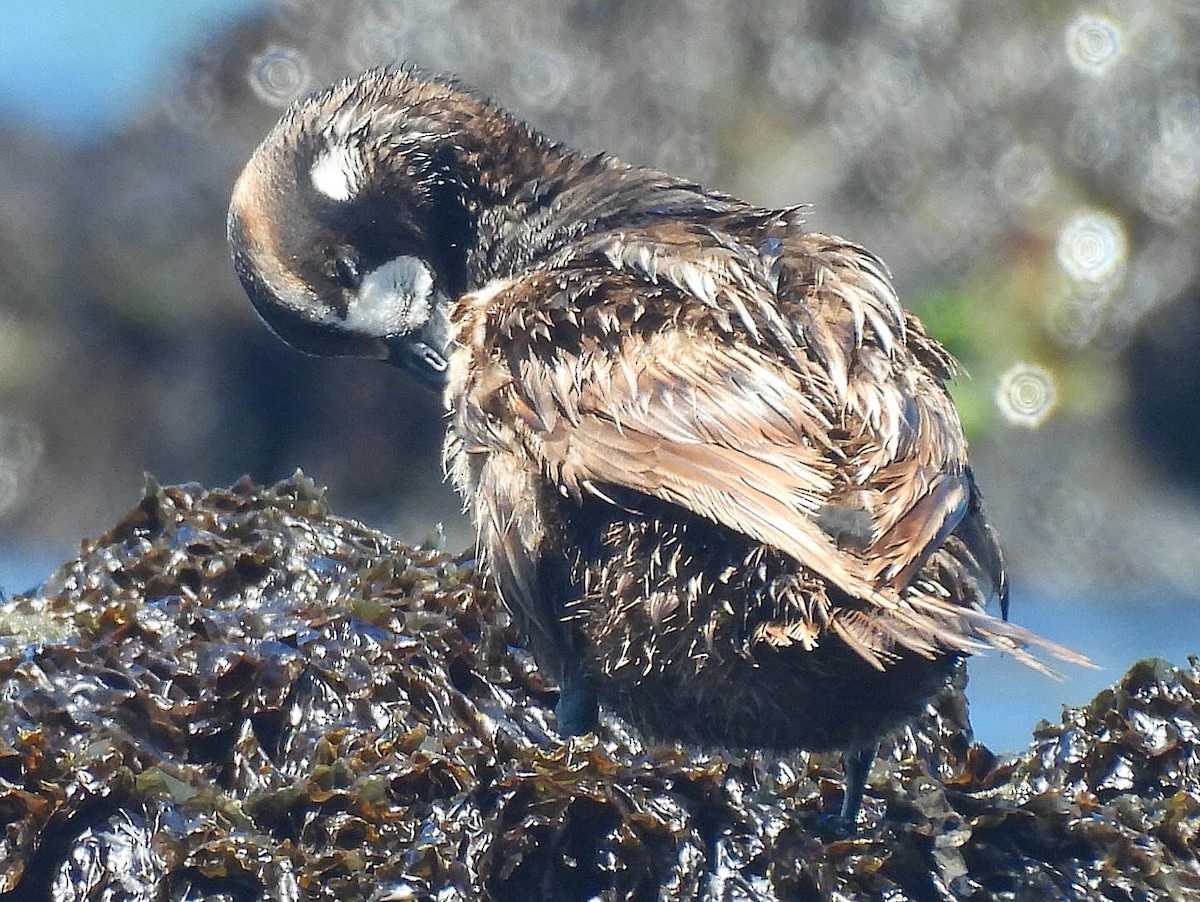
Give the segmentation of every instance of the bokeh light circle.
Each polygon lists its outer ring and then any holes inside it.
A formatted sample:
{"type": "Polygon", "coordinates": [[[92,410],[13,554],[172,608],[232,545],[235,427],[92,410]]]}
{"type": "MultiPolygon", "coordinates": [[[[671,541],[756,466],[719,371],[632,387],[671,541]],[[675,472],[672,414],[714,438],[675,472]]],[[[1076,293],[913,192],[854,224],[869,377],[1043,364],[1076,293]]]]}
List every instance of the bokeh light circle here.
{"type": "Polygon", "coordinates": [[[1058,400],[1054,377],[1050,371],[1038,365],[1021,362],[1014,365],[1001,376],[995,397],[998,408],[1006,421],[1015,425],[1031,428],[1039,426],[1048,418],[1058,400]]]}
{"type": "Polygon", "coordinates": [[[1110,214],[1097,211],[1083,211],[1072,217],[1059,232],[1056,249],[1058,261],[1066,274],[1074,280],[1094,285],[1103,285],[1109,283],[1122,273],[1128,257],[1128,244],[1122,223],[1110,214]]]}
{"type": "Polygon", "coordinates": [[[24,500],[32,485],[32,474],[42,459],[44,447],[43,437],[39,429],[31,424],[0,415],[0,514],[6,514],[24,500]]]}
{"type": "Polygon", "coordinates": [[[1085,14],[1076,18],[1068,27],[1066,33],[1066,47],[1068,58],[1076,70],[1091,75],[1105,75],[1123,54],[1121,32],[1117,25],[1105,17],[1085,14]]]}
{"type": "Polygon", "coordinates": [[[283,107],[308,90],[312,79],[311,68],[308,58],[296,48],[273,45],[251,60],[248,77],[251,88],[259,99],[272,106],[283,107]]]}
{"type": "Polygon", "coordinates": [[[163,107],[168,117],[177,128],[190,133],[203,134],[219,119],[223,111],[220,91],[215,78],[209,73],[188,73],[178,78],[173,90],[164,98],[163,107]]]}
{"type": "Polygon", "coordinates": [[[523,56],[517,61],[513,73],[513,89],[523,105],[536,109],[551,109],[560,103],[573,89],[574,71],[568,60],[560,54],[545,50],[538,50],[523,56]]]}

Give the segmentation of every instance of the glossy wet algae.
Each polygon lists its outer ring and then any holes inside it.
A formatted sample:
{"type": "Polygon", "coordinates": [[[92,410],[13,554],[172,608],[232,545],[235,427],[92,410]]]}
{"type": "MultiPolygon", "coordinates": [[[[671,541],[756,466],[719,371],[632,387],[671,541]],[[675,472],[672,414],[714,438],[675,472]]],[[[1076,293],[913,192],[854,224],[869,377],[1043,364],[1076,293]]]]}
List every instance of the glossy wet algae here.
{"type": "Polygon", "coordinates": [[[388,898],[601,899],[1044,898],[1174,899],[1200,895],[1200,667],[1142,662],[1089,706],[1067,710],[1060,725],[1040,724],[1025,755],[1000,759],[972,740],[962,691],[965,675],[920,723],[896,737],[874,769],[858,833],[848,837],[830,829],[822,814],[836,809],[842,786],[836,755],[765,756],[644,744],[618,720],[606,719],[600,734],[562,743],[553,732],[554,688],[521,648],[506,612],[467,556],[408,545],[330,512],[321,490],[299,474],[270,488],[244,481],[228,489],[149,484],[141,502],[106,535],[88,542],[37,591],[0,602],[0,823],[0,898],[82,898],[89,892],[133,899],[321,899],[388,898]]]}

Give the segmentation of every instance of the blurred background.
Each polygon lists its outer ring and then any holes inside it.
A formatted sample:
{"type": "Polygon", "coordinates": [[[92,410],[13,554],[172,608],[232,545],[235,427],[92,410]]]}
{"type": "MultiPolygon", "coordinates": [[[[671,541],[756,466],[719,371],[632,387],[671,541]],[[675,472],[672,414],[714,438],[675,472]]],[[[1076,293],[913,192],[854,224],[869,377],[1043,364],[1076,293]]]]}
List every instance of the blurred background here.
{"type": "Polygon", "coordinates": [[[979,737],[1000,749],[1022,746],[1038,716],[1057,719],[1060,702],[1082,703],[1139,657],[1155,653],[1180,663],[1200,646],[1200,1],[995,4],[989,0],[751,0],[733,5],[694,0],[476,0],[186,0],[134,6],[115,0],[51,0],[36,5],[0,0],[0,583],[10,592],[29,588],[138,501],[144,470],[165,482],[231,483],[244,473],[269,482],[299,467],[329,488],[333,509],[417,541],[443,522],[450,547],[467,547],[472,536],[440,472],[441,404],[383,365],[302,357],[258,323],[229,266],[223,221],[231,185],[249,153],[292,99],[347,73],[397,59],[458,77],[559,140],[684,175],[767,206],[811,202],[811,226],[867,244],[888,261],[902,296],[969,371],[955,386],[979,475],[1012,563],[1014,619],[1086,652],[1105,668],[1056,686],[996,656],[973,664],[971,694],[979,737]]]}

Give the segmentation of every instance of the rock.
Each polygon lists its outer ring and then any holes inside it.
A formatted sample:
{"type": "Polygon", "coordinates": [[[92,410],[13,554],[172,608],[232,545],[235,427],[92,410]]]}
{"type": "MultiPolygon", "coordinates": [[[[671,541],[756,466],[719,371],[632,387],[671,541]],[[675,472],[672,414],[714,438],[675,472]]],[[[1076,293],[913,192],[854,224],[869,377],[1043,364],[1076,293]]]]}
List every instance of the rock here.
{"type": "Polygon", "coordinates": [[[300,473],[270,488],[243,481],[229,489],[149,484],[139,506],[31,593],[0,602],[0,887],[6,898],[201,899],[417,899],[430,898],[567,899],[1073,898],[1200,899],[1200,666],[1142,662],[1087,707],[1065,711],[1062,725],[1040,724],[1028,753],[1001,759],[972,740],[962,691],[966,677],[876,762],[857,835],[841,837],[822,820],[842,794],[837,755],[772,756],[644,745],[622,722],[608,717],[600,733],[563,743],[553,731],[554,690],[520,646],[504,608],[469,558],[404,543],[330,512],[321,490],[300,473]]]}

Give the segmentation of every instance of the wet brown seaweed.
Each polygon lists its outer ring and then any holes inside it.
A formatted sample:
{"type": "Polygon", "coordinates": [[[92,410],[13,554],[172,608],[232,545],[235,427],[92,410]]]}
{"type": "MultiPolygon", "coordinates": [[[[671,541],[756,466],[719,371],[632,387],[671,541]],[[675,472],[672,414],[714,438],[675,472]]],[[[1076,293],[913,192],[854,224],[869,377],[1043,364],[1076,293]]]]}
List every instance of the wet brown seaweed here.
{"type": "Polygon", "coordinates": [[[469,560],[430,548],[412,547],[330,512],[320,489],[300,474],[269,488],[243,481],[227,491],[149,483],[140,505],[35,591],[0,604],[0,898],[78,898],[107,890],[135,899],[336,899],[371,898],[617,899],[1026,898],[1200,899],[1200,667],[1141,661],[1114,687],[1054,725],[1040,724],[1027,754],[1003,760],[972,741],[962,691],[946,696],[875,764],[860,834],[848,840],[826,832],[821,818],[841,797],[841,775],[834,755],[749,756],[674,747],[647,748],[621,721],[606,719],[601,734],[561,743],[550,728],[554,691],[516,641],[508,616],[469,560]]]}

